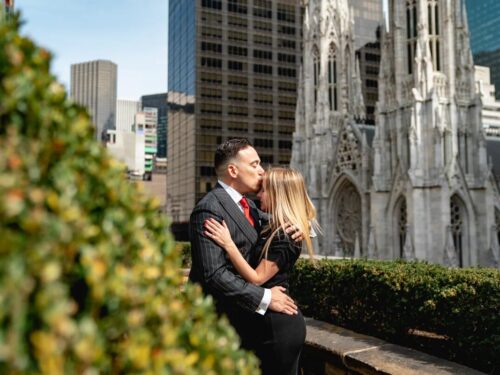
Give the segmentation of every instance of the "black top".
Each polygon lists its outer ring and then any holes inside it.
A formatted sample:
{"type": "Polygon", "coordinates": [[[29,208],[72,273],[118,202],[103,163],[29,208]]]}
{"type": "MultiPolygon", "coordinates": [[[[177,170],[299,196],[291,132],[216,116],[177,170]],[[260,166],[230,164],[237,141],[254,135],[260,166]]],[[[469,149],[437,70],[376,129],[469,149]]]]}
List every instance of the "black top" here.
{"type": "MultiPolygon", "coordinates": [[[[282,286],[288,289],[289,287],[289,283],[288,279],[291,271],[301,253],[302,247],[302,243],[293,241],[287,234],[280,230],[274,237],[269,248],[267,256],[267,260],[277,263],[279,270],[273,277],[263,284],[261,286],[265,288],[271,288],[275,286],[282,286]]],[[[268,237],[261,237],[257,245],[262,251],[268,237]]],[[[258,251],[258,256],[255,262],[257,266],[260,262],[260,251],[258,251]]]]}

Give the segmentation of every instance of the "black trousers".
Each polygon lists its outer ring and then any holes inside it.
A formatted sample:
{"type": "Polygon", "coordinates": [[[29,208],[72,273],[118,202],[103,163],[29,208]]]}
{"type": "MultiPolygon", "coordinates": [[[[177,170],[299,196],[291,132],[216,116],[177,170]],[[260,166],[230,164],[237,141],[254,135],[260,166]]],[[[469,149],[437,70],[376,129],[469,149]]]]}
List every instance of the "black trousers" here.
{"type": "Polygon", "coordinates": [[[261,361],[261,369],[263,375],[294,375],[298,374],[298,369],[300,354],[305,341],[306,333],[306,328],[304,319],[302,314],[299,310],[297,315],[288,315],[271,311],[267,311],[263,317],[264,325],[264,329],[261,343],[255,352],[261,361]]]}
{"type": "Polygon", "coordinates": [[[225,313],[241,338],[241,348],[254,352],[260,360],[262,375],[294,375],[298,374],[298,368],[301,350],[305,342],[306,330],[305,322],[300,309],[297,315],[288,315],[268,310],[264,316],[254,313],[249,313],[240,309],[227,309],[225,313]]]}

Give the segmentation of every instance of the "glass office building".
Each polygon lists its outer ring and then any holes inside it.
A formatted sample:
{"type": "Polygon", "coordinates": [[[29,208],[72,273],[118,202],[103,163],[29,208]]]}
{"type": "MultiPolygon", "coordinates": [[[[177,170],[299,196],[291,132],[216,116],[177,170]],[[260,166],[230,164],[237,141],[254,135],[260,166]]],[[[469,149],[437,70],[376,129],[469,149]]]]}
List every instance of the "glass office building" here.
{"type": "Polygon", "coordinates": [[[172,230],[178,239],[186,232],[190,213],[197,201],[216,184],[216,178],[213,166],[214,151],[219,143],[232,137],[246,137],[253,143],[259,153],[264,165],[288,165],[291,157],[292,135],[295,128],[295,116],[297,81],[301,57],[301,39],[302,13],[301,0],[185,0],[170,2],[169,17],[169,53],[167,211],[173,221],[172,230]]]}
{"type": "Polygon", "coordinates": [[[491,71],[491,80],[496,89],[496,99],[500,100],[500,1],[498,0],[465,0],[468,18],[471,44],[475,65],[488,66],[491,71]]]}

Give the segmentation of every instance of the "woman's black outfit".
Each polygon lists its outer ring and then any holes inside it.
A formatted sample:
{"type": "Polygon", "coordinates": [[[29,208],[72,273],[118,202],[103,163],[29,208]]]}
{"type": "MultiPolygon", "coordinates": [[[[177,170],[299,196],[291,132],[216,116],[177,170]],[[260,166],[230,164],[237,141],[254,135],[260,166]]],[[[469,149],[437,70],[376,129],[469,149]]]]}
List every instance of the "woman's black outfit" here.
{"type": "MultiPolygon", "coordinates": [[[[305,341],[306,329],[304,319],[299,309],[298,315],[288,315],[268,310],[263,317],[262,343],[257,350],[257,354],[261,361],[262,375],[276,375],[287,374],[294,375],[298,373],[298,365],[301,350],[305,341]]],[[[302,246],[301,242],[295,242],[287,235],[280,231],[274,237],[268,250],[267,260],[275,262],[279,269],[278,273],[261,286],[265,288],[271,288],[275,286],[282,286],[289,290],[289,275],[301,252],[302,246]]],[[[259,240],[259,245],[263,248],[266,238],[259,240]]],[[[259,264],[261,259],[256,259],[255,266],[259,264]]]]}

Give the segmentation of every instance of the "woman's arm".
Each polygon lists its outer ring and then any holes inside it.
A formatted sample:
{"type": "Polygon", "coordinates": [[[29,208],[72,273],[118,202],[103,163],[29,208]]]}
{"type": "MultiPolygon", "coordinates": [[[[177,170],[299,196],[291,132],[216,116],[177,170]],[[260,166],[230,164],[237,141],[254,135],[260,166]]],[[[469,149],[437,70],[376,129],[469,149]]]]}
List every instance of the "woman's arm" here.
{"type": "Polygon", "coordinates": [[[210,219],[205,222],[205,234],[221,246],[228,254],[230,260],[240,275],[247,281],[253,284],[260,285],[266,282],[277,273],[279,269],[276,263],[265,259],[262,259],[256,269],[253,269],[243,257],[241,253],[232,240],[228,228],[223,220],[222,225],[214,219],[210,219]]]}

